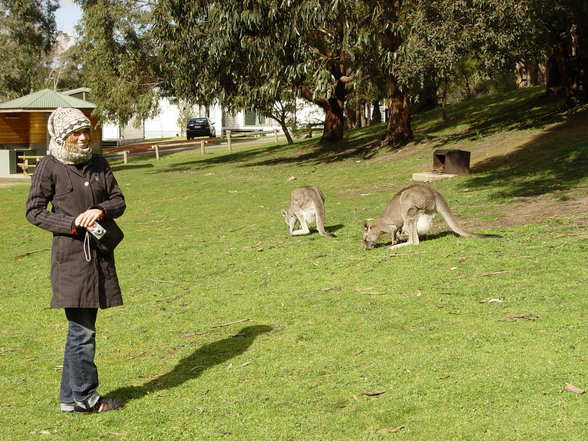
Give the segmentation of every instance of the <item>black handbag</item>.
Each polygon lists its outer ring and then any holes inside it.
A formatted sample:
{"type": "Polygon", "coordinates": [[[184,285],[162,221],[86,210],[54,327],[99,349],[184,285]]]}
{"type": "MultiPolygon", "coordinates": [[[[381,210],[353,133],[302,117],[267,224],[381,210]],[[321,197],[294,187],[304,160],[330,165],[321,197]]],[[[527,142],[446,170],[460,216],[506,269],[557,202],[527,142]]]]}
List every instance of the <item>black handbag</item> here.
{"type": "Polygon", "coordinates": [[[114,219],[103,219],[96,223],[97,227],[90,231],[94,244],[99,251],[103,253],[111,253],[124,238],[124,233],[117,224],[114,219]]]}

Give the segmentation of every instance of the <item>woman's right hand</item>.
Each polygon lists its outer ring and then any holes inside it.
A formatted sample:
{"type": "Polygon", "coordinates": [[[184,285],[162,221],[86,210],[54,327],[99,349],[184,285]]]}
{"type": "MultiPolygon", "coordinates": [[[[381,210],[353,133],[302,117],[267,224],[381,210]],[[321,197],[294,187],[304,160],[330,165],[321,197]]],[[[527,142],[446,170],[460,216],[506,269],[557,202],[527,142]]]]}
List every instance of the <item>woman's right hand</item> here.
{"type": "Polygon", "coordinates": [[[75,220],[75,226],[78,227],[89,228],[93,227],[95,222],[102,216],[102,211],[99,209],[90,209],[78,215],[78,216],[75,220]]]}

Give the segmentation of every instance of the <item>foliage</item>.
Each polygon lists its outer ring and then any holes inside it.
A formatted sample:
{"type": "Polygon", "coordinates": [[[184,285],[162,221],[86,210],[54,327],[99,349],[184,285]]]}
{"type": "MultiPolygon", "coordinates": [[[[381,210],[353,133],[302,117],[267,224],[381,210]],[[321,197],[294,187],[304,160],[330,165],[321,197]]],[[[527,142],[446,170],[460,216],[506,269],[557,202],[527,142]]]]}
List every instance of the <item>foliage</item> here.
{"type": "Polygon", "coordinates": [[[84,12],[79,31],[80,39],[79,48],[83,63],[83,73],[86,86],[91,88],[97,105],[94,112],[107,121],[117,122],[121,127],[135,117],[140,120],[152,115],[156,112],[158,76],[157,64],[154,57],[155,47],[149,32],[148,10],[143,3],[132,0],[79,0],[84,12]]]}
{"type": "MultiPolygon", "coordinates": [[[[451,119],[443,122],[437,110],[419,115],[413,124],[420,143],[366,161],[357,156],[332,162],[314,152],[314,140],[290,146],[272,144],[211,150],[205,157],[196,150],[160,156],[132,156],[128,165],[119,158],[109,158],[129,204],[120,224],[127,236],[115,253],[126,306],[99,312],[97,339],[102,394],[128,401],[125,410],[90,416],[58,414],[58,386],[66,324],[63,312],[48,309],[50,234],[27,224],[22,213],[28,186],[0,188],[3,203],[0,237],[6,251],[0,257],[0,306],[3,316],[0,344],[1,440],[59,439],[192,440],[422,440],[584,440],[588,435],[586,395],[562,391],[567,382],[586,390],[586,287],[585,254],[587,226],[585,213],[559,213],[508,225],[520,209],[542,201],[559,205],[587,196],[586,151],[586,110],[562,123],[552,120],[553,105],[540,100],[541,90],[532,89],[446,106],[451,119]],[[421,245],[392,254],[384,244],[368,253],[361,249],[361,220],[379,215],[395,191],[410,183],[410,172],[429,170],[432,149],[446,141],[445,148],[465,148],[483,158],[487,150],[504,160],[497,148],[534,149],[523,161],[510,161],[435,185],[447,197],[457,217],[472,230],[504,234],[503,240],[463,239],[447,233],[443,221],[421,245]],[[339,237],[289,237],[278,211],[288,205],[290,191],[303,184],[317,184],[326,195],[326,226],[339,237]],[[551,154],[554,142],[559,150],[555,159],[551,154]]],[[[384,131],[383,125],[346,133],[346,147],[356,147],[384,131]]]]}
{"type": "Polygon", "coordinates": [[[56,90],[67,90],[79,88],[83,83],[81,75],[81,67],[79,50],[72,40],[74,38],[65,33],[59,32],[57,37],[57,41],[52,50],[47,56],[45,63],[48,67],[49,71],[46,80],[46,87],[56,90]]]}
{"type": "MultiPolygon", "coordinates": [[[[586,9],[579,0],[557,0],[543,10],[544,1],[535,0],[457,0],[407,0],[403,1],[367,0],[308,1],[298,0],[226,1],[200,0],[188,2],[165,0],[139,2],[104,0],[80,1],[85,13],[83,37],[88,79],[98,103],[97,112],[120,122],[127,121],[134,112],[144,117],[154,110],[154,98],[159,94],[201,104],[218,103],[228,110],[251,109],[273,118],[286,128],[282,104],[289,104],[299,96],[320,106],[326,112],[322,142],[335,142],[343,136],[346,111],[352,127],[354,110],[363,106],[364,101],[386,100],[388,108],[388,124],[383,145],[397,148],[412,139],[411,117],[414,109],[435,106],[440,90],[465,78],[485,86],[511,70],[517,61],[538,58],[548,53],[554,43],[554,35],[566,34],[566,43],[575,34],[582,43],[585,29],[578,20],[586,9]]],[[[582,70],[582,57],[563,60],[563,77],[579,70],[584,76],[588,69],[582,70]]],[[[581,88],[581,80],[566,88],[581,88]]],[[[477,85],[465,84],[466,93],[477,85]]]]}
{"type": "MultiPolygon", "coordinates": [[[[345,79],[353,70],[351,48],[355,40],[356,17],[347,2],[285,1],[278,3],[269,0],[256,2],[229,1],[220,3],[211,1],[181,2],[161,0],[153,8],[154,34],[158,42],[164,73],[162,86],[166,92],[184,98],[204,103],[216,98],[223,107],[253,109],[271,117],[276,115],[274,103],[288,103],[300,95],[323,108],[327,115],[337,114],[333,121],[335,133],[324,136],[338,138],[342,133],[342,112],[346,92],[345,79]]],[[[278,118],[282,125],[284,118],[278,118]]]]}
{"type": "Polygon", "coordinates": [[[58,0],[0,0],[0,46],[2,50],[0,66],[0,100],[10,99],[31,93],[43,87],[47,69],[43,62],[45,57],[51,50],[55,42],[56,34],[55,11],[58,7],[58,0]]]}

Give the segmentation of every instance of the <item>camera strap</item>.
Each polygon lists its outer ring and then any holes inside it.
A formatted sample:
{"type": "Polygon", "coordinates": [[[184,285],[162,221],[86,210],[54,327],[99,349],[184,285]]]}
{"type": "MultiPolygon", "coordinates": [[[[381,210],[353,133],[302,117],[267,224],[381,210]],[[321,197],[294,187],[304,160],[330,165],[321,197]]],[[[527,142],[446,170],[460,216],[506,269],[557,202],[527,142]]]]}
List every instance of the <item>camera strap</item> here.
{"type": "Polygon", "coordinates": [[[89,232],[86,230],[83,244],[85,260],[88,262],[92,261],[91,260],[91,253],[89,232]]]}

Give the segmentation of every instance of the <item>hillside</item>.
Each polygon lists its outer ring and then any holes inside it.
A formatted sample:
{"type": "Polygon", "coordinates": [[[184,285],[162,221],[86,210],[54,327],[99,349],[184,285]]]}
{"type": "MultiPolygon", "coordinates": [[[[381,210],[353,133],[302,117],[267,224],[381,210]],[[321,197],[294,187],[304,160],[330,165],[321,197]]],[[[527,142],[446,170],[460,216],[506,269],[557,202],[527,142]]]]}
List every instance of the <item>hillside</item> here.
{"type": "MultiPolygon", "coordinates": [[[[588,175],[588,106],[583,107],[572,114],[561,114],[556,111],[557,104],[543,98],[543,87],[521,90],[500,96],[475,100],[455,106],[448,113],[456,112],[454,129],[451,133],[444,132],[443,125],[430,126],[432,118],[416,123],[420,130],[425,129],[432,149],[439,147],[462,148],[472,152],[472,171],[474,175],[468,184],[472,187],[492,187],[496,198],[516,197],[522,202],[514,208],[509,207],[500,223],[510,225],[518,225],[557,216],[588,214],[588,188],[586,179],[588,175]],[[488,173],[485,177],[475,178],[476,173],[488,173]]],[[[588,219],[584,217],[584,229],[588,219]]]]}
{"type": "MultiPolygon", "coordinates": [[[[471,152],[471,176],[464,181],[464,189],[488,189],[496,200],[506,202],[517,202],[506,206],[502,217],[493,222],[502,225],[515,226],[559,216],[586,214],[581,228],[586,229],[588,220],[588,106],[566,113],[558,112],[558,103],[542,96],[544,88],[540,86],[476,99],[446,107],[446,119],[443,119],[442,110],[436,109],[416,116],[414,122],[416,141],[397,151],[379,153],[368,161],[397,161],[412,157],[414,161],[414,172],[431,171],[433,151],[437,149],[463,149],[471,152]]],[[[363,132],[370,143],[376,135],[371,127],[348,135],[349,140],[362,137],[357,135],[363,132]]]]}

